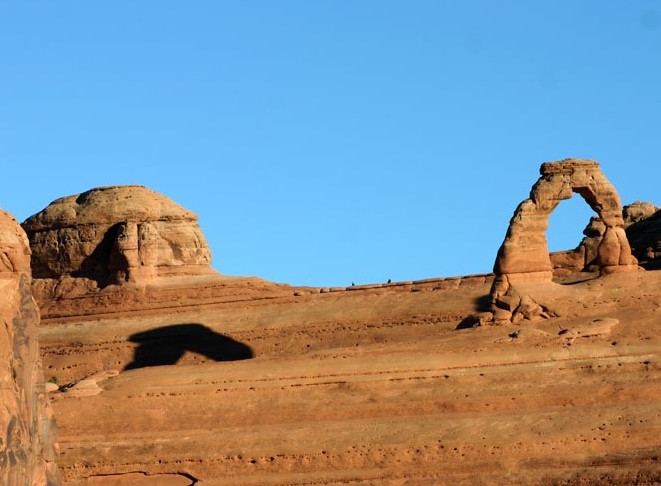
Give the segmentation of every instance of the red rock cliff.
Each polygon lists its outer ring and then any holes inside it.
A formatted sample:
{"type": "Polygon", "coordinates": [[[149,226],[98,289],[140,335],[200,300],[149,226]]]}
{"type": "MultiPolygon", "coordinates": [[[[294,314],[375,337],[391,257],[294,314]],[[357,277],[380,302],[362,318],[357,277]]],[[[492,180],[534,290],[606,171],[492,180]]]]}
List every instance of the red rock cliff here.
{"type": "Polygon", "coordinates": [[[36,329],[39,322],[39,312],[31,293],[30,252],[26,235],[12,216],[0,209],[0,290],[2,297],[0,304],[0,318],[4,324],[0,329],[0,435],[0,484],[7,486],[59,485],[55,460],[56,453],[54,437],[55,423],[46,397],[36,329]]]}

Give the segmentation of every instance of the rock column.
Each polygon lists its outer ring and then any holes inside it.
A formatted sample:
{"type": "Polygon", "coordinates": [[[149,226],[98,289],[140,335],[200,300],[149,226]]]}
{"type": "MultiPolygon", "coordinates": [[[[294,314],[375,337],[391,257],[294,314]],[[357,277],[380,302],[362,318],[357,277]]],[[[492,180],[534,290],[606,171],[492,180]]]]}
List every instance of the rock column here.
{"type": "Polygon", "coordinates": [[[39,312],[31,293],[30,252],[26,235],[17,222],[7,213],[0,209],[0,292],[2,296],[0,303],[0,318],[3,324],[0,328],[0,485],[9,486],[60,485],[56,467],[55,422],[46,397],[36,329],[39,322],[39,312]]]}

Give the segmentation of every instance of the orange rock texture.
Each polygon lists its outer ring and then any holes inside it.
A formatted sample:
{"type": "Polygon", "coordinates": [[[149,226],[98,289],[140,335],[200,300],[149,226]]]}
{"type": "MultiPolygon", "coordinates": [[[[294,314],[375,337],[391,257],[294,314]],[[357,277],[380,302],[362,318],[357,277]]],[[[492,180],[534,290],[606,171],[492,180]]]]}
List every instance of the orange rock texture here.
{"type": "Polygon", "coordinates": [[[30,252],[26,235],[11,215],[0,209],[0,287],[3,297],[0,307],[0,358],[0,484],[8,486],[59,485],[56,465],[55,426],[50,406],[46,397],[37,334],[39,312],[30,291],[30,252]]]}
{"type": "Polygon", "coordinates": [[[29,237],[32,250],[32,267],[35,278],[44,279],[74,278],[87,280],[98,287],[129,282],[145,282],[162,275],[192,275],[210,273],[211,252],[197,223],[197,216],[160,194],[141,186],[115,186],[95,189],[56,200],[43,210],[27,219],[22,225],[29,237]]]}
{"type": "Polygon", "coordinates": [[[493,275],[333,290],[290,288],[277,296],[267,284],[247,299],[227,299],[222,287],[201,306],[46,319],[40,333],[47,373],[58,376],[65,387],[51,396],[60,428],[61,469],[68,485],[124,484],[172,485],[445,484],[654,484],[661,479],[661,377],[659,325],[661,321],[660,271],[609,275],[539,294],[556,316],[524,324],[455,329],[489,294],[493,275]]]}
{"type": "Polygon", "coordinates": [[[60,384],[49,396],[59,427],[59,466],[65,485],[85,486],[136,485],[429,485],[649,485],[661,483],[661,273],[652,269],[661,232],[656,232],[655,207],[632,206],[624,212],[616,193],[595,162],[571,160],[542,165],[542,176],[515,215],[492,274],[334,288],[293,287],[250,277],[226,277],[209,269],[210,254],[193,216],[171,201],[142,187],[106,188],[61,200],[25,223],[33,247],[34,289],[43,316],[39,334],[46,375],[60,384]],[[594,257],[555,277],[545,238],[548,213],[576,191],[597,211],[599,231],[591,235],[594,257]],[[631,235],[633,252],[648,271],[638,269],[626,235],[631,235]]]}

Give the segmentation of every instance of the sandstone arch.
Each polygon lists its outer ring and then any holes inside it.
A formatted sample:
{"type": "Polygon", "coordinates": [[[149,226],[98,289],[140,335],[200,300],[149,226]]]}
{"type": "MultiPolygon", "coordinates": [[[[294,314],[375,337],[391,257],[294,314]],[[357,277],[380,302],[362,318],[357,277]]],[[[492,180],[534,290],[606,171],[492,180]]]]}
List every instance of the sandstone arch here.
{"type": "Polygon", "coordinates": [[[596,263],[602,273],[636,268],[636,260],[632,256],[630,247],[624,229],[621,200],[614,186],[606,179],[597,162],[589,160],[568,159],[561,161],[542,164],[540,170],[541,176],[532,188],[529,199],[524,200],[517,208],[512,218],[505,238],[498,252],[494,267],[495,276],[507,276],[510,282],[517,279],[530,280],[551,280],[553,267],[551,263],[546,236],[549,216],[561,201],[572,197],[574,193],[578,193],[598,215],[605,228],[602,240],[597,250],[596,263]]]}
{"type": "Polygon", "coordinates": [[[589,160],[567,159],[562,161],[542,164],[540,171],[541,175],[531,190],[530,197],[519,204],[510,222],[506,236],[499,250],[494,266],[495,277],[490,293],[492,321],[497,324],[541,317],[553,317],[555,313],[541,302],[536,292],[530,292],[524,284],[529,283],[552,285],[553,269],[547,243],[546,232],[550,215],[561,201],[572,197],[574,193],[578,193],[598,215],[596,219],[601,227],[595,250],[591,249],[591,254],[585,263],[597,267],[601,274],[637,269],[637,261],[632,255],[630,246],[625,233],[621,201],[615,188],[605,177],[597,162],[589,160]]]}

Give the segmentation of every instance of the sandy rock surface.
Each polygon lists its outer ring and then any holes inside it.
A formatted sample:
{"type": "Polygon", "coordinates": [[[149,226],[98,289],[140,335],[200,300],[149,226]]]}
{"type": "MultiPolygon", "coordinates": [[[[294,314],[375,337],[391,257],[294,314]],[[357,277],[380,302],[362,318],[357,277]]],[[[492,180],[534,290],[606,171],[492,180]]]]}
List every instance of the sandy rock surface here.
{"type": "Polygon", "coordinates": [[[267,284],[242,300],[227,299],[221,286],[199,307],[190,305],[165,313],[159,310],[45,319],[41,334],[47,373],[73,383],[94,376],[95,394],[52,393],[51,397],[60,428],[61,470],[70,485],[142,484],[146,485],[461,484],[653,484],[661,479],[661,379],[659,318],[661,271],[610,275],[571,285],[530,283],[526,290],[541,295],[557,315],[529,326],[505,325],[455,330],[488,297],[493,277],[486,276],[376,285],[325,292],[321,289],[281,287],[277,296],[267,284]]]}
{"type": "MultiPolygon", "coordinates": [[[[639,269],[626,235],[633,235],[635,256],[645,248],[644,268],[653,269],[659,235],[655,206],[638,203],[623,209],[616,191],[593,161],[571,159],[544,165],[529,198],[517,208],[491,274],[340,287],[293,287],[252,277],[224,277],[209,269],[210,253],[193,215],[163,196],[140,186],[100,188],[56,201],[25,223],[33,249],[34,293],[43,315],[39,335],[52,406],[59,424],[60,468],[66,485],[220,486],[367,484],[392,485],[624,485],[661,484],[661,272],[639,269]],[[577,250],[549,256],[545,236],[549,212],[576,192],[596,211],[577,250]]],[[[4,245],[0,254],[0,274],[15,286],[16,268],[27,268],[27,252],[24,246],[4,245]]],[[[23,281],[22,302],[27,302],[29,279],[23,281]]]]}
{"type": "MultiPolygon", "coordinates": [[[[641,269],[632,253],[626,233],[622,207],[618,193],[602,172],[597,162],[589,160],[567,159],[562,161],[543,163],[540,169],[541,176],[534,185],[528,198],[517,207],[511,220],[504,240],[498,252],[494,266],[495,279],[490,292],[492,321],[497,324],[515,323],[556,316],[542,296],[523,292],[519,285],[529,282],[551,282],[554,277],[575,278],[578,274],[591,272],[602,274],[636,271],[641,269]],[[549,216],[561,201],[572,197],[575,192],[599,215],[592,218],[584,232],[586,237],[575,250],[549,254],[546,236],[549,216]]],[[[639,217],[649,212],[649,207],[631,207],[629,214],[639,217]]]]}

